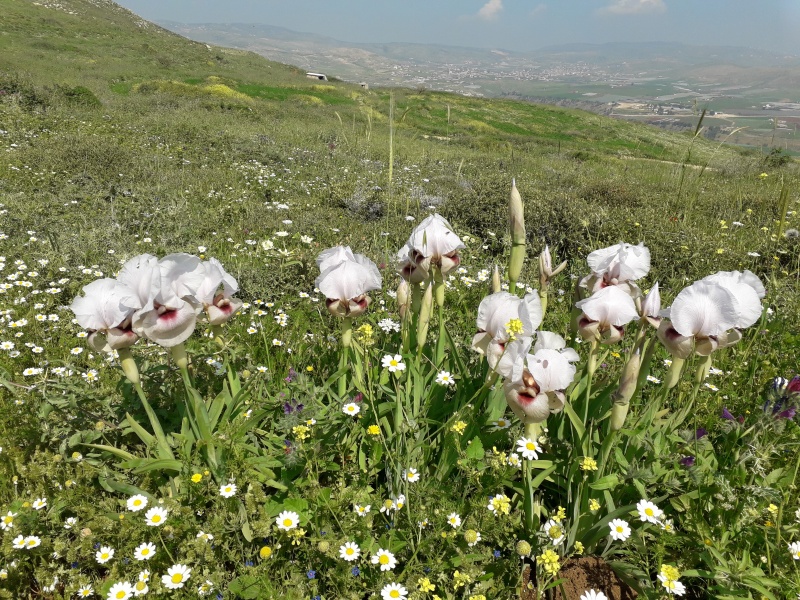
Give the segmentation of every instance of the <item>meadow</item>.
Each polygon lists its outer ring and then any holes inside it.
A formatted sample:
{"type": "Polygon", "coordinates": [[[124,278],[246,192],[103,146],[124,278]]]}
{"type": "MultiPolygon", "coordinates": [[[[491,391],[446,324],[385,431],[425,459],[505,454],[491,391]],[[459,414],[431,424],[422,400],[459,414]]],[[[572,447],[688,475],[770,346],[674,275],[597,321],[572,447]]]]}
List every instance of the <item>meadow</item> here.
{"type": "Polygon", "coordinates": [[[103,1],[4,2],[0,41],[0,477],[0,598],[136,597],[301,598],[599,598],[793,598],[800,594],[800,497],[797,491],[800,316],[797,165],[757,153],[577,111],[411,90],[365,90],[339,82],[314,83],[295,70],[248,54],[187,42],[103,1]],[[678,306],[711,307],[707,322],[755,295],[746,319],[739,312],[710,333],[696,333],[685,356],[661,342],[653,325],[679,323],[678,306]],[[116,300],[92,312],[82,302],[150,270],[161,274],[139,300],[116,300]],[[104,345],[129,318],[140,339],[131,347],[104,345]],[[607,289],[624,294],[599,308],[585,301],[607,289]],[[158,317],[180,313],[180,340],[158,317]],[[525,414],[526,397],[546,403],[545,414],[525,414]],[[734,283],[698,282],[719,272],[737,273],[734,283]],[[550,379],[540,373],[550,364],[564,367],[550,379]],[[715,301],[686,295],[713,289],[715,301]]]}

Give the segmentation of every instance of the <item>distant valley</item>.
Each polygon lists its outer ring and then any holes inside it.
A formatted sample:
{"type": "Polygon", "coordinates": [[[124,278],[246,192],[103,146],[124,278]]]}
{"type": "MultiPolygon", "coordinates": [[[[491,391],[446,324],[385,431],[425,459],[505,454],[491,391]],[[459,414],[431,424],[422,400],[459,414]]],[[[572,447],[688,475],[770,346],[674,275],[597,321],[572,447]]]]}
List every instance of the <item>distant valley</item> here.
{"type": "Polygon", "coordinates": [[[372,44],[344,42],[325,36],[298,32],[262,24],[187,24],[163,21],[158,24],[183,36],[206,43],[253,51],[270,59],[351,82],[363,82],[370,86],[397,86],[444,91],[479,97],[505,97],[570,106],[618,117],[651,123],[670,129],[695,129],[701,110],[707,110],[703,123],[707,137],[746,145],[779,147],[792,152],[800,152],[800,56],[746,48],[658,43],[571,44],[548,47],[528,53],[489,49],[401,43],[372,44]]]}

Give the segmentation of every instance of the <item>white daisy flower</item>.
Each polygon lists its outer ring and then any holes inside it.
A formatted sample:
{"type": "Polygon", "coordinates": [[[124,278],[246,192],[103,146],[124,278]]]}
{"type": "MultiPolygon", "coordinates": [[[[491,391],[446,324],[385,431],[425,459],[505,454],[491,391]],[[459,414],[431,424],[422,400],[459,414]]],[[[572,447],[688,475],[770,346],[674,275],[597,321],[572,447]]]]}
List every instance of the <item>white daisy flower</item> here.
{"type": "Polygon", "coordinates": [[[293,529],[298,526],[299,522],[299,516],[296,512],[290,511],[282,511],[276,519],[276,523],[279,529],[286,531],[293,529]]]}
{"type": "Polygon", "coordinates": [[[794,560],[800,560],[800,542],[795,542],[788,544],[788,548],[791,555],[794,560]]]}
{"type": "Polygon", "coordinates": [[[508,429],[511,425],[511,421],[502,417],[492,422],[492,431],[498,431],[508,429]]]}
{"type": "Polygon", "coordinates": [[[167,570],[167,574],[162,575],[162,585],[168,589],[178,589],[183,588],[184,584],[190,577],[191,569],[184,565],[180,564],[175,564],[167,570]]]}
{"type": "Polygon", "coordinates": [[[24,536],[20,535],[19,535],[12,540],[12,546],[16,549],[23,549],[26,547],[25,540],[24,536]]]}
{"type": "Polygon", "coordinates": [[[145,508],[148,503],[148,499],[143,495],[138,494],[131,497],[127,500],[127,509],[133,512],[137,512],[145,508]]]}
{"type": "Polygon", "coordinates": [[[197,535],[196,538],[201,540],[207,542],[213,541],[214,537],[211,533],[207,533],[201,530],[197,535]]]}
{"type": "Polygon", "coordinates": [[[354,403],[348,403],[343,406],[342,411],[345,415],[355,416],[360,412],[360,408],[358,404],[354,403]]]}
{"type": "Polygon", "coordinates": [[[593,590],[595,589],[591,589],[586,591],[580,596],[580,600],[608,600],[606,595],[599,591],[593,590]]]}
{"type": "Polygon", "coordinates": [[[399,354],[393,355],[385,355],[382,359],[382,365],[384,368],[388,368],[389,372],[393,373],[405,370],[406,366],[403,362],[403,357],[399,354]]]}
{"type": "Polygon", "coordinates": [[[17,513],[13,513],[9,510],[6,515],[0,516],[0,529],[5,530],[3,531],[13,528],[13,521],[15,516],[17,516],[17,513]]]}
{"type": "Polygon", "coordinates": [[[350,562],[358,559],[360,555],[360,548],[356,543],[352,542],[347,542],[341,546],[340,545],[339,551],[340,557],[344,560],[350,562]]]}
{"type": "Polygon", "coordinates": [[[410,483],[414,483],[419,482],[420,476],[417,470],[413,468],[410,468],[405,471],[404,476],[406,480],[410,483]]]}
{"type": "Polygon", "coordinates": [[[156,552],[156,548],[154,544],[149,542],[146,542],[141,544],[135,549],[134,554],[135,559],[139,561],[145,561],[150,559],[156,552]]]}
{"type": "Polygon", "coordinates": [[[663,574],[659,574],[657,577],[662,584],[666,591],[668,595],[679,596],[683,595],[685,592],[685,588],[684,584],[677,580],[673,580],[668,578],[663,574]]]}
{"type": "Polygon", "coordinates": [[[402,600],[407,598],[408,594],[408,589],[397,583],[390,583],[381,588],[381,596],[382,600],[402,600]]]}
{"type": "Polygon", "coordinates": [[[92,596],[95,593],[91,585],[87,585],[78,589],[77,593],[78,597],[84,598],[92,596]]]}
{"type": "Polygon", "coordinates": [[[354,510],[358,516],[363,517],[364,517],[369,513],[371,509],[371,505],[363,505],[365,506],[358,505],[354,505],[354,510]]]}
{"type": "Polygon", "coordinates": [[[145,515],[146,523],[149,526],[159,526],[163,525],[166,521],[168,515],[168,511],[161,507],[153,507],[147,511],[145,515]]]}
{"type": "Polygon", "coordinates": [[[42,509],[46,507],[47,503],[47,499],[45,498],[38,498],[32,503],[32,507],[37,511],[42,509]]]}
{"type": "Polygon", "coordinates": [[[111,600],[128,600],[133,594],[133,588],[129,582],[116,582],[109,590],[107,598],[111,600]]]}
{"type": "Polygon", "coordinates": [[[24,538],[25,549],[32,549],[39,546],[41,543],[41,539],[36,536],[28,536],[24,538]]]}
{"type": "Polygon", "coordinates": [[[222,497],[227,498],[234,496],[238,488],[234,483],[229,483],[221,486],[219,492],[222,497]]]}
{"type": "Polygon", "coordinates": [[[637,504],[636,508],[639,514],[640,521],[658,524],[661,516],[663,515],[663,511],[651,502],[643,499],[637,504]]]}
{"type": "Polygon", "coordinates": [[[517,451],[521,454],[523,458],[530,460],[534,460],[538,459],[538,453],[541,449],[536,441],[523,437],[517,441],[517,451]]]}
{"type": "Polygon", "coordinates": [[[214,588],[214,584],[210,580],[206,580],[205,582],[198,587],[197,592],[199,596],[204,596],[208,595],[212,592],[214,588]]]}
{"type": "Polygon", "coordinates": [[[380,565],[380,570],[385,571],[392,570],[396,565],[396,560],[393,554],[387,550],[380,548],[371,558],[371,564],[380,565]]]}
{"type": "Polygon", "coordinates": [[[447,523],[453,527],[454,529],[460,527],[462,523],[461,517],[455,512],[449,514],[447,518],[447,523]]]}
{"type": "Polygon", "coordinates": [[[629,524],[625,521],[621,519],[614,519],[609,522],[610,534],[613,540],[624,541],[630,537],[631,531],[629,524]]]}
{"type": "Polygon", "coordinates": [[[554,546],[560,544],[565,538],[565,533],[563,525],[559,522],[553,519],[549,519],[543,527],[543,530],[551,541],[554,546]]]}
{"type": "Polygon", "coordinates": [[[452,375],[449,371],[443,371],[438,372],[435,382],[438,384],[446,386],[451,386],[455,385],[455,381],[452,375]]]}
{"type": "Polygon", "coordinates": [[[107,546],[103,546],[95,553],[96,561],[100,564],[104,564],[108,562],[113,558],[115,551],[113,548],[107,546]]]}
{"type": "Polygon", "coordinates": [[[133,586],[133,593],[135,597],[142,596],[149,592],[149,587],[146,580],[139,579],[133,586]]]}

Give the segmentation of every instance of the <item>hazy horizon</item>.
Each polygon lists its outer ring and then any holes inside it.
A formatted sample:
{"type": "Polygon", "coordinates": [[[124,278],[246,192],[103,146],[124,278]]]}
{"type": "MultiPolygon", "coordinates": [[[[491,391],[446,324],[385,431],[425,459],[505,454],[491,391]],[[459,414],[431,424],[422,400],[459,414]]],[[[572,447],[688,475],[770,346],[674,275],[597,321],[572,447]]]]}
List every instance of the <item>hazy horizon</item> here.
{"type": "Polygon", "coordinates": [[[583,43],[597,44],[617,42],[673,42],[700,45],[742,46],[782,53],[800,54],[800,3],[796,0],[613,0],[441,0],[434,3],[423,0],[407,0],[402,3],[383,3],[366,0],[296,0],[290,4],[283,0],[229,0],[223,4],[211,0],[116,0],[119,4],[148,20],[188,23],[247,23],[277,26],[300,32],[322,35],[346,42],[363,43],[412,43],[494,48],[523,52],[560,44],[583,43]]]}

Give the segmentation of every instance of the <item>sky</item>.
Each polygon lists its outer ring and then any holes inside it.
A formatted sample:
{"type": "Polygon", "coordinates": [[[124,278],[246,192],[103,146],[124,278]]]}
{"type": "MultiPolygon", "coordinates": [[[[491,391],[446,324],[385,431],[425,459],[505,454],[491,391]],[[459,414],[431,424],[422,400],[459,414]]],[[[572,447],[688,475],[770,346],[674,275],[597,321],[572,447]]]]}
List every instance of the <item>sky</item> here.
{"type": "Polygon", "coordinates": [[[346,42],[404,42],[492,48],[516,51],[530,51],[547,46],[568,43],[644,42],[655,41],[710,45],[744,46],[800,55],[800,0],[116,0],[119,4],[152,21],[167,20],[188,23],[257,23],[283,27],[297,31],[321,34],[346,42]]]}

